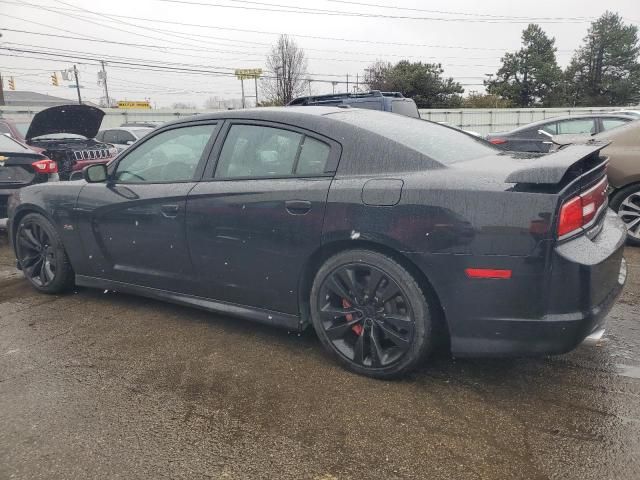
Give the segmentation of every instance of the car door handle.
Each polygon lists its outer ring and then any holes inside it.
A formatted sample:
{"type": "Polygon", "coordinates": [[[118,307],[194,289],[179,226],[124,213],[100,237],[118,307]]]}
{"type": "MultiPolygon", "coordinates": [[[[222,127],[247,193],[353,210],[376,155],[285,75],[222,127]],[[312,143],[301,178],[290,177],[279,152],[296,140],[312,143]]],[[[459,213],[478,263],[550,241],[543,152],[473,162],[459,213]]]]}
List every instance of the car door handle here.
{"type": "Polygon", "coordinates": [[[295,215],[303,215],[307,213],[311,210],[312,204],[310,201],[296,200],[290,200],[285,202],[286,209],[290,214],[295,215]]]}
{"type": "Polygon", "coordinates": [[[161,214],[166,218],[176,218],[179,212],[179,206],[176,204],[169,204],[167,205],[162,205],[160,208],[161,214]]]}

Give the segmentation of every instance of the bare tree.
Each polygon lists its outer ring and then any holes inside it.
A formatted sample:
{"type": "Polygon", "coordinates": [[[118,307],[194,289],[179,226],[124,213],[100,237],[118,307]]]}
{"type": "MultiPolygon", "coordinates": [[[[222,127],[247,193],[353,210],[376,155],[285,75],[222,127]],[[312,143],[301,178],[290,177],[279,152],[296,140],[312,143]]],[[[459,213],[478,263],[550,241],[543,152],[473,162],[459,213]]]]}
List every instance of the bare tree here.
{"type": "Polygon", "coordinates": [[[285,35],[281,35],[267,57],[266,65],[269,72],[269,77],[262,79],[262,86],[267,103],[278,105],[284,105],[303,93],[306,87],[307,60],[303,49],[298,46],[294,40],[285,35]]]}

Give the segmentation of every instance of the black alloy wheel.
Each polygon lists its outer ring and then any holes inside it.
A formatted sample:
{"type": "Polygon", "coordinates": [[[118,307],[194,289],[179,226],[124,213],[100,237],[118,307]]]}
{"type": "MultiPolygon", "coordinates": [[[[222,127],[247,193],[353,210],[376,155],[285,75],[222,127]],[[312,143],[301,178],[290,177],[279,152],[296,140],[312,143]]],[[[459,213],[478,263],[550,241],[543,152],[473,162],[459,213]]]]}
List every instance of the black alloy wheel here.
{"type": "Polygon", "coordinates": [[[47,293],[57,293],[69,287],[73,280],[73,272],[69,264],[65,251],[54,227],[47,219],[38,214],[28,214],[19,224],[16,232],[15,241],[16,255],[23,272],[28,281],[38,290],[47,293]]]}
{"type": "Polygon", "coordinates": [[[323,343],[354,371],[377,377],[388,377],[403,373],[416,364],[424,355],[429,346],[430,319],[424,295],[411,275],[393,260],[375,252],[357,251],[343,253],[329,260],[318,274],[312,293],[312,316],[316,330],[323,343]],[[359,258],[355,260],[344,258],[354,255],[359,258]]]}

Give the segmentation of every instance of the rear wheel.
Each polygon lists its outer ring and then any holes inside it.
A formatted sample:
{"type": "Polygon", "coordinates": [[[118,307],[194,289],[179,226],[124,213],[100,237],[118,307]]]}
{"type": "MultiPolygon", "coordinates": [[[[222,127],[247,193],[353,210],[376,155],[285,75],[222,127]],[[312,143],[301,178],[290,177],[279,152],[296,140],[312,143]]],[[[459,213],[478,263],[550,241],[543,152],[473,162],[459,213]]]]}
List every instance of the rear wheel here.
{"type": "Polygon", "coordinates": [[[19,222],[15,237],[16,255],[24,275],[34,288],[44,293],[59,293],[70,288],[73,284],[74,274],[61,241],[53,225],[42,215],[34,213],[27,215],[19,222]]]}
{"type": "Polygon", "coordinates": [[[611,208],[616,211],[628,228],[627,235],[628,243],[636,246],[640,246],[640,184],[635,184],[622,189],[614,194],[611,200],[611,208]]]}
{"type": "Polygon", "coordinates": [[[322,343],[346,367],[358,373],[379,378],[390,378],[406,373],[418,364],[430,350],[432,338],[432,325],[428,304],[422,291],[411,274],[391,258],[373,251],[363,250],[341,252],[331,258],[319,269],[313,284],[311,294],[311,314],[314,327],[322,343]]]}

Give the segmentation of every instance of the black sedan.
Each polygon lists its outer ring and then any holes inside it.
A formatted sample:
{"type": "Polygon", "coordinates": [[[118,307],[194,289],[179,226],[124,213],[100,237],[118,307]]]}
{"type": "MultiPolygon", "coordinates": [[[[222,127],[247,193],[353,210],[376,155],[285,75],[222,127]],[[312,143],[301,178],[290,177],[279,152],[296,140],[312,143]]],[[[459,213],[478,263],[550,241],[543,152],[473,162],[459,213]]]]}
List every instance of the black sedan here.
{"type": "Polygon", "coordinates": [[[507,132],[498,132],[487,135],[486,139],[503,150],[530,152],[549,152],[553,143],[550,138],[556,135],[583,135],[585,138],[626,124],[637,119],[633,115],[622,113],[606,113],[602,114],[577,115],[548,118],[522,126],[507,132]]]}
{"type": "Polygon", "coordinates": [[[48,158],[9,136],[4,134],[0,134],[0,219],[7,218],[7,203],[9,198],[16,190],[32,184],[41,184],[46,182],[58,180],[58,173],[57,164],[48,158]]]}
{"type": "Polygon", "coordinates": [[[402,374],[418,364],[431,349],[437,331],[446,331],[454,355],[509,355],[561,353],[573,349],[588,336],[603,332],[605,317],[620,292],[626,276],[623,255],[625,227],[606,207],[606,161],[598,153],[606,145],[572,146],[542,157],[504,152],[479,139],[445,126],[382,112],[332,107],[292,107],[216,113],[165,124],[109,164],[86,167],[83,180],[22,189],[10,203],[9,231],[19,264],[30,283],[40,292],[57,293],[77,285],[127,292],[243,317],[297,331],[313,325],[322,343],[340,362],[359,373],[383,378],[402,374]]]}

